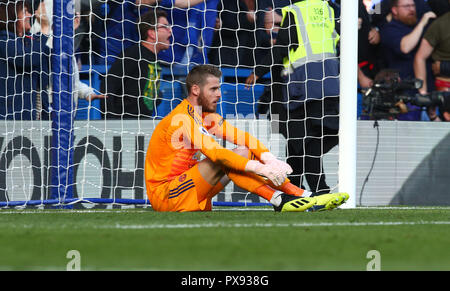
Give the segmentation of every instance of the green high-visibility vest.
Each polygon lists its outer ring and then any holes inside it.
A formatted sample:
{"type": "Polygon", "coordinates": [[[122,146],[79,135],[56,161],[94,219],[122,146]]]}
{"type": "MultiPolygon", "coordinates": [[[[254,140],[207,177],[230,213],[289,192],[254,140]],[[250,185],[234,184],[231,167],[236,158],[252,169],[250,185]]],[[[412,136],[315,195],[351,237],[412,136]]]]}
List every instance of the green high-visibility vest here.
{"type": "Polygon", "coordinates": [[[282,60],[285,68],[285,73],[291,74],[294,69],[303,65],[309,62],[317,61],[321,61],[328,58],[332,58],[336,57],[336,45],[339,39],[339,35],[335,32],[334,15],[333,10],[326,1],[318,0],[307,0],[295,3],[282,9],[282,23],[290,12],[295,16],[295,20],[298,42],[298,48],[289,50],[289,55],[282,60]]]}

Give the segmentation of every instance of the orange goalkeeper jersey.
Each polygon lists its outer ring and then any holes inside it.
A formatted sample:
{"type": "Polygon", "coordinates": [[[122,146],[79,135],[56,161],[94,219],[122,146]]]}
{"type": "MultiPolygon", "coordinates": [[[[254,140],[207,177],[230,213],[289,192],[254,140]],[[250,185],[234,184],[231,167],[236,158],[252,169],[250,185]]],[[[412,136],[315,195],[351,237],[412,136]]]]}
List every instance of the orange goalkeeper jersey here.
{"type": "Polygon", "coordinates": [[[237,145],[246,145],[258,159],[262,153],[268,150],[259,140],[247,133],[236,128],[225,121],[219,114],[213,113],[208,113],[201,116],[194,108],[186,98],[168,115],[158,123],[154,131],[150,140],[146,155],[145,168],[145,175],[146,183],[149,188],[153,188],[172,180],[176,177],[197,164],[203,154],[212,161],[223,165],[228,168],[244,171],[246,165],[249,160],[218,144],[212,135],[222,138],[237,145]]]}

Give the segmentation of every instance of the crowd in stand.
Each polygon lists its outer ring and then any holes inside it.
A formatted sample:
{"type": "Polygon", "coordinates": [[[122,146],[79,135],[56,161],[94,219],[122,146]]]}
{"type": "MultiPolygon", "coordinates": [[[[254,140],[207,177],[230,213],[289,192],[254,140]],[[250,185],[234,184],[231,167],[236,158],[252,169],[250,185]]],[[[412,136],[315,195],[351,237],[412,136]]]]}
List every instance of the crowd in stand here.
{"type": "MultiPolygon", "coordinates": [[[[291,0],[246,0],[232,1],[210,0],[124,0],[120,1],[81,1],[77,8],[80,14],[75,43],[77,63],[103,65],[108,68],[118,64],[124,65],[124,57],[131,48],[139,62],[130,65],[139,70],[139,74],[128,73],[136,78],[150,78],[148,85],[155,89],[152,104],[146,103],[151,109],[157,105],[159,73],[147,69],[144,76],[141,69],[158,61],[158,66],[174,69],[178,67],[191,67],[196,64],[210,63],[223,67],[257,69],[276,45],[277,33],[283,19],[281,8],[290,4],[291,0]],[[138,25],[148,12],[152,13],[155,6],[164,11],[167,24],[165,28],[171,39],[170,47],[158,50],[154,59],[146,59],[145,49],[135,48],[148,37],[138,25]]],[[[423,87],[417,91],[423,94],[437,90],[450,91],[450,75],[448,71],[450,58],[450,31],[447,27],[450,21],[449,0],[359,0],[358,84],[361,89],[371,88],[380,78],[380,74],[388,70],[401,80],[416,78],[423,79],[423,87]]],[[[33,27],[38,27],[40,19],[48,19],[35,14],[42,1],[36,0],[16,1],[0,0],[0,66],[7,69],[0,70],[0,119],[33,119],[50,110],[51,94],[47,95],[49,52],[47,32],[19,27],[20,23],[33,23],[33,27]],[[39,77],[36,73],[37,66],[44,72],[39,77]],[[12,78],[24,78],[19,83],[12,78]],[[12,50],[16,54],[12,59],[12,50]]],[[[440,106],[423,107],[408,103],[402,105],[403,113],[395,117],[399,120],[417,120],[450,121],[448,102],[440,106]]],[[[87,89],[87,99],[108,97],[105,104],[111,103],[109,99],[124,95],[129,87],[123,86],[116,93],[106,77],[99,92],[87,89]]],[[[278,94],[272,91],[261,96],[260,105],[271,103],[278,94]]],[[[338,20],[340,13],[340,0],[328,1],[338,20]]],[[[271,64],[272,83],[277,83],[277,69],[280,64],[271,64]]],[[[129,98],[141,98],[142,90],[129,98]]],[[[161,26],[156,18],[157,35],[161,26]]],[[[339,20],[336,29],[339,34],[339,20]]],[[[270,90],[278,90],[271,85],[270,90]]],[[[131,114],[139,115],[139,110],[131,114]]]]}

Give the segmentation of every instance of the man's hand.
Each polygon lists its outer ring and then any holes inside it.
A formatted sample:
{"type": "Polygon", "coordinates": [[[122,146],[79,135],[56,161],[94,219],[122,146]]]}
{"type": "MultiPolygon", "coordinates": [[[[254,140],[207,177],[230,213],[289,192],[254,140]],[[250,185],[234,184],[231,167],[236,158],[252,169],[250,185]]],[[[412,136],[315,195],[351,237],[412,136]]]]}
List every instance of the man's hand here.
{"type": "Polygon", "coordinates": [[[369,88],[373,86],[373,80],[362,73],[358,78],[359,83],[362,89],[363,88],[369,88]]]}
{"type": "Polygon", "coordinates": [[[279,186],[283,184],[287,177],[287,175],[285,171],[272,165],[267,164],[263,164],[258,161],[254,160],[250,160],[247,164],[245,168],[245,171],[259,175],[268,179],[276,186],[279,186]]]}
{"type": "Polygon", "coordinates": [[[370,44],[375,45],[379,44],[381,39],[379,31],[375,28],[372,28],[369,33],[368,36],[368,40],[370,44]]]}
{"type": "Polygon", "coordinates": [[[431,11],[430,11],[426,13],[425,13],[421,19],[420,22],[424,27],[428,23],[430,19],[435,18],[437,17],[435,13],[431,11]]]}
{"type": "Polygon", "coordinates": [[[41,26],[41,33],[47,35],[49,35],[51,31],[51,29],[49,19],[44,1],[41,1],[36,11],[35,12],[35,17],[40,24],[41,26]]]}
{"type": "Polygon", "coordinates": [[[104,99],[108,97],[107,95],[101,94],[94,94],[96,93],[92,94],[88,96],[88,100],[93,101],[91,100],[98,99],[104,99]]]}
{"type": "Polygon", "coordinates": [[[286,173],[286,175],[291,174],[293,171],[290,165],[276,158],[272,153],[269,152],[265,152],[261,154],[261,160],[264,164],[269,165],[273,167],[278,168],[286,173]]]}
{"type": "Polygon", "coordinates": [[[258,78],[258,76],[257,76],[253,73],[251,73],[247,78],[245,82],[245,88],[248,89],[255,84],[258,78]]]}

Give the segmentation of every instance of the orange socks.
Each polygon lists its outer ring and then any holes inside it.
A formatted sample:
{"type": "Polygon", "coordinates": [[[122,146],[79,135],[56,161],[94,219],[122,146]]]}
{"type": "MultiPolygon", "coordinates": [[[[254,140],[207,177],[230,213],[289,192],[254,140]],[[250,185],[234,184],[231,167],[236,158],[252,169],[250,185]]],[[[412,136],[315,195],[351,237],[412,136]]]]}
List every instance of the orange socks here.
{"type": "Polygon", "coordinates": [[[304,189],[298,187],[291,183],[290,183],[289,179],[285,179],[287,180],[280,186],[275,188],[287,194],[288,194],[292,195],[301,197],[304,193],[304,189]]]}
{"type": "MultiPolygon", "coordinates": [[[[275,192],[280,191],[290,195],[299,196],[303,196],[304,190],[298,187],[291,183],[289,179],[286,179],[284,183],[277,187],[272,183],[268,180],[266,180],[258,175],[236,171],[229,169],[223,170],[231,180],[238,186],[250,192],[254,193],[270,202],[275,192]]],[[[249,151],[249,159],[255,159],[254,155],[249,151]]]]}
{"type": "Polygon", "coordinates": [[[255,189],[254,193],[263,198],[269,201],[271,201],[272,198],[274,193],[277,191],[267,185],[262,185],[264,186],[261,186],[256,189],[255,189]]]}
{"type": "Polygon", "coordinates": [[[247,173],[243,173],[235,171],[230,170],[227,174],[230,179],[238,186],[248,191],[256,194],[260,196],[269,201],[277,190],[276,190],[269,186],[263,178],[258,176],[254,174],[247,173]]]}

